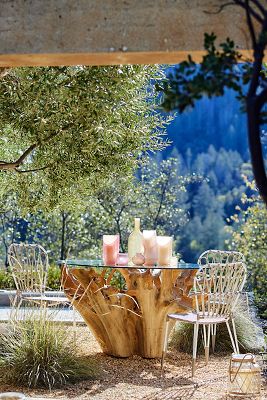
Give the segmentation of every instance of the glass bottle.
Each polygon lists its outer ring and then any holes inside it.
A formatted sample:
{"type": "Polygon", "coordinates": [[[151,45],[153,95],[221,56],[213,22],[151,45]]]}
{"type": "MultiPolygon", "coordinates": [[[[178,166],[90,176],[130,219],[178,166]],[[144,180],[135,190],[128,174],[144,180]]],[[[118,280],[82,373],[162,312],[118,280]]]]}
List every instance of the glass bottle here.
{"type": "Polygon", "coordinates": [[[134,228],[133,232],[129,235],[128,244],[128,256],[129,262],[128,260],[129,265],[134,265],[132,258],[137,254],[142,254],[144,253],[143,242],[143,236],[140,230],[140,218],[134,218],[134,228]]]}

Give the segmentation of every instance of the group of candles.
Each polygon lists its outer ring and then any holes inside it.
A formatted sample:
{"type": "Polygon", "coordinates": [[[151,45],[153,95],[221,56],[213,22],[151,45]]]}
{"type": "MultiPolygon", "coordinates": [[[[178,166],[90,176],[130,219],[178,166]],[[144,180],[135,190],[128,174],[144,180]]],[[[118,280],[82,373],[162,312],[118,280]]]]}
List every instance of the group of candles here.
{"type": "Polygon", "coordinates": [[[157,236],[156,231],[154,230],[144,230],[142,234],[140,231],[140,220],[135,217],[135,228],[129,238],[128,245],[128,253],[119,253],[120,241],[119,235],[103,235],[103,260],[105,265],[125,265],[166,266],[177,264],[177,259],[172,256],[172,248],[173,238],[166,236],[157,236]]]}

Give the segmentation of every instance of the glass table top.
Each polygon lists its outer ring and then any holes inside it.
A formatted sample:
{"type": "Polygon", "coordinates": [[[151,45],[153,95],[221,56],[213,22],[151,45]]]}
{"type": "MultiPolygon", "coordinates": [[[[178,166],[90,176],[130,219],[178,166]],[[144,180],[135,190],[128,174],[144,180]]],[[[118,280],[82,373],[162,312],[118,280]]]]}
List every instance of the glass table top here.
{"type": "Polygon", "coordinates": [[[102,259],[67,259],[65,260],[61,260],[57,261],[58,265],[66,265],[69,267],[97,268],[97,267],[102,268],[116,268],[116,269],[120,268],[124,269],[126,268],[141,269],[143,270],[148,269],[174,269],[172,270],[181,269],[199,269],[199,265],[195,263],[190,263],[180,262],[175,266],[158,266],[160,265],[146,266],[142,265],[140,266],[136,265],[132,266],[124,265],[106,265],[104,264],[102,259]]]}

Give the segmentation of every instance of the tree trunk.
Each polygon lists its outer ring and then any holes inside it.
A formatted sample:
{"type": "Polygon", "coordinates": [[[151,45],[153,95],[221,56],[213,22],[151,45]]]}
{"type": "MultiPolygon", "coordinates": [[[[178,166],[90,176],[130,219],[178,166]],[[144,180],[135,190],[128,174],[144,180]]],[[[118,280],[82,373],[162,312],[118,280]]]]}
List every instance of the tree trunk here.
{"type": "Polygon", "coordinates": [[[247,98],[247,100],[248,131],[249,145],[251,157],[251,160],[255,181],[261,196],[266,206],[267,206],[267,180],[266,175],[263,155],[261,142],[260,135],[260,108],[257,103],[257,97],[247,98]]]}
{"type": "Polygon", "coordinates": [[[60,255],[60,259],[62,260],[66,259],[67,254],[66,243],[66,231],[68,214],[64,212],[62,212],[61,215],[62,219],[61,234],[61,244],[60,255]]]}

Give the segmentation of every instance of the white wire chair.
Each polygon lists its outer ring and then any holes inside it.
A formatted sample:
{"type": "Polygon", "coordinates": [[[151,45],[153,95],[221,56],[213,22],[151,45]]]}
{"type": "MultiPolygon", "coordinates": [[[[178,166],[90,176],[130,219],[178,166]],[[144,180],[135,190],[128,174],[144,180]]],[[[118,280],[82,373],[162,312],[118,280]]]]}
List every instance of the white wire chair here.
{"type": "Polygon", "coordinates": [[[70,303],[66,296],[46,296],[45,292],[47,280],[47,275],[49,264],[48,255],[45,249],[41,245],[24,243],[12,243],[8,249],[8,261],[17,290],[16,300],[19,299],[18,307],[20,307],[22,301],[27,301],[43,305],[53,306],[59,304],[70,303]]]}
{"type": "Polygon", "coordinates": [[[247,269],[244,262],[236,262],[232,263],[208,263],[201,266],[195,277],[192,291],[195,301],[195,311],[185,314],[168,314],[163,345],[162,359],[161,364],[162,369],[167,348],[170,320],[174,320],[194,324],[193,349],[192,376],[194,376],[196,365],[197,341],[198,337],[199,325],[203,325],[203,333],[206,361],[208,364],[209,355],[210,333],[212,325],[220,323],[226,323],[234,352],[239,354],[239,349],[234,320],[232,316],[235,307],[246,280],[247,269]],[[232,321],[233,334],[229,322],[229,321],[232,321]]]}
{"type": "Polygon", "coordinates": [[[245,258],[243,254],[240,252],[235,251],[215,250],[205,250],[199,257],[197,262],[199,265],[203,265],[213,263],[226,263],[241,262],[245,262],[245,258]]]}
{"type": "MultiPolygon", "coordinates": [[[[242,262],[246,263],[244,255],[241,252],[235,251],[217,250],[213,249],[211,250],[207,250],[202,253],[199,257],[197,262],[200,266],[212,263],[219,263],[242,262]]],[[[211,327],[211,341],[212,351],[215,352],[216,333],[217,329],[217,325],[213,324],[211,327]]],[[[248,295],[246,291],[241,294],[244,295],[247,309],[249,314],[249,306],[248,295]]]]}

